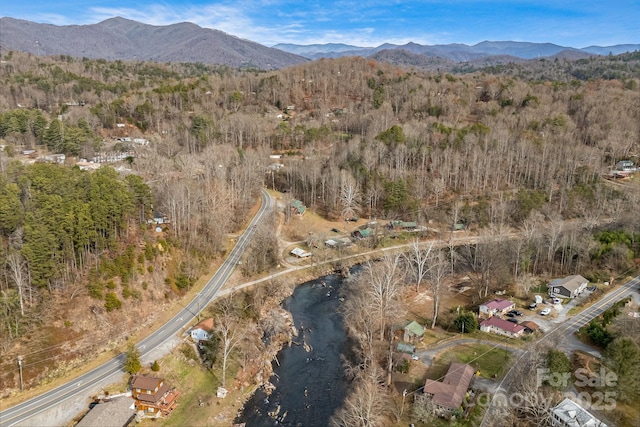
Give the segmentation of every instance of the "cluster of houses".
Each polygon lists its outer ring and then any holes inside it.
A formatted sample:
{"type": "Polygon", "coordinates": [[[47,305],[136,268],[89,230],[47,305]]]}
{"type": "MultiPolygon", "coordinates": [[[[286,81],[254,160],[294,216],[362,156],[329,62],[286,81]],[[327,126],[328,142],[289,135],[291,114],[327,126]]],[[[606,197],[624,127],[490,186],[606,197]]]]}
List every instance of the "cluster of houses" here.
{"type": "MultiPolygon", "coordinates": [[[[473,367],[467,364],[459,363],[452,363],[449,368],[447,374],[440,380],[435,380],[427,379],[423,388],[423,393],[431,398],[431,408],[434,414],[445,418],[449,418],[457,411],[458,411],[469,396],[468,391],[475,376],[475,371],[473,367]]],[[[394,355],[394,361],[396,365],[404,362],[412,358],[417,358],[415,355],[415,343],[423,339],[426,329],[416,321],[409,321],[401,330],[402,334],[402,338],[396,345],[396,352],[394,355]]]]}
{"type": "MultiPolygon", "coordinates": [[[[439,380],[426,379],[423,389],[423,393],[431,397],[431,410],[440,417],[449,418],[463,410],[472,401],[472,395],[469,391],[476,374],[473,367],[467,364],[459,363],[451,363],[445,376],[439,380]]],[[[535,322],[529,321],[518,322],[513,318],[518,311],[514,302],[507,299],[496,298],[479,305],[478,315],[481,320],[480,329],[485,332],[516,338],[526,333],[534,332],[540,328],[535,322]]],[[[566,398],[552,409],[552,422],[553,426],[568,427],[607,426],[578,404],[572,400],[566,398]]],[[[551,281],[548,285],[549,296],[555,298],[576,298],[587,288],[588,280],[578,274],[551,281]]],[[[421,330],[415,327],[411,322],[405,328],[405,342],[421,338],[421,330]]],[[[397,351],[413,352],[412,348],[405,343],[399,343],[397,351]]]]}
{"type": "MultiPolygon", "coordinates": [[[[112,398],[104,402],[96,404],[82,419],[76,426],[85,427],[120,426],[125,427],[132,425],[136,418],[148,417],[155,418],[168,416],[177,406],[180,393],[173,387],[166,383],[164,379],[152,376],[142,375],[134,375],[130,381],[130,393],[112,398]]],[[[214,329],[214,318],[207,318],[194,325],[189,331],[189,335],[195,344],[199,346],[201,342],[209,339],[214,329]]]]}
{"type": "Polygon", "coordinates": [[[168,416],[177,406],[177,401],[180,394],[177,390],[166,383],[164,379],[145,375],[134,375],[130,381],[130,393],[114,396],[109,399],[94,405],[86,415],[78,422],[77,427],[101,427],[105,426],[126,427],[135,424],[134,420],[146,417],[156,418],[168,416]]]}
{"type": "MultiPolygon", "coordinates": [[[[525,321],[518,323],[509,313],[517,312],[515,303],[509,300],[497,298],[484,303],[479,306],[480,330],[484,332],[493,333],[513,338],[517,338],[526,333],[532,333],[540,328],[535,322],[529,321],[525,321]]],[[[589,281],[580,275],[573,275],[562,278],[558,278],[548,283],[548,293],[551,298],[571,299],[577,297],[587,288],[589,281]]]]}
{"type": "MultiPolygon", "coordinates": [[[[116,396],[111,396],[108,400],[95,404],[76,426],[81,427],[97,427],[110,426],[127,427],[135,424],[134,420],[146,417],[155,418],[168,416],[177,406],[180,392],[170,385],[162,378],[145,375],[134,375],[129,382],[130,392],[116,396]]],[[[201,342],[209,339],[214,329],[214,318],[207,318],[193,326],[189,331],[189,335],[196,345],[200,345],[201,342]]]]}

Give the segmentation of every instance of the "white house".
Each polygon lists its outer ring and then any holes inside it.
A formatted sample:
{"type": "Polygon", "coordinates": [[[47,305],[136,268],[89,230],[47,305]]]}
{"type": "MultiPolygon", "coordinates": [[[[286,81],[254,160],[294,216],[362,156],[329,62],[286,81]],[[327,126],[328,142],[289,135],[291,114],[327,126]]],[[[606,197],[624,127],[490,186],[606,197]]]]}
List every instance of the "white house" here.
{"type": "Polygon", "coordinates": [[[567,398],[566,398],[559,404],[552,409],[552,426],[569,427],[607,427],[607,425],[594,416],[577,403],[567,398]]]}
{"type": "Polygon", "coordinates": [[[190,331],[190,336],[196,343],[200,341],[205,341],[209,339],[213,330],[214,322],[213,318],[209,318],[200,322],[192,327],[190,331]]]}

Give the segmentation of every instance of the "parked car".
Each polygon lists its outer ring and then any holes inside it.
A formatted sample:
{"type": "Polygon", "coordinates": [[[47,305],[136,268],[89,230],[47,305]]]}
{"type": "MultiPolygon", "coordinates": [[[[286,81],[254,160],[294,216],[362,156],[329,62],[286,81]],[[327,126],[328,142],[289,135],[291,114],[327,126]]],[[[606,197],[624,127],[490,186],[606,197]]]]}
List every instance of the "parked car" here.
{"type": "Polygon", "coordinates": [[[513,314],[515,313],[509,312],[504,315],[509,318],[513,318],[517,315],[513,314]]]}
{"type": "Polygon", "coordinates": [[[340,230],[336,228],[332,228],[331,231],[336,233],[340,233],[340,230]]]}
{"type": "Polygon", "coordinates": [[[595,286],[590,286],[586,288],[588,292],[589,291],[592,292],[596,290],[596,286],[594,285],[595,286]]]}
{"type": "Polygon", "coordinates": [[[506,320],[513,323],[518,324],[518,320],[514,318],[510,318],[506,319],[506,320]]]}
{"type": "Polygon", "coordinates": [[[540,315],[545,316],[551,313],[551,308],[547,307],[548,308],[544,308],[540,313],[540,315]]]}
{"type": "Polygon", "coordinates": [[[537,308],[537,303],[534,302],[529,305],[529,309],[533,309],[532,310],[537,308]]]}
{"type": "Polygon", "coordinates": [[[553,304],[561,304],[562,302],[563,301],[559,298],[554,298],[553,300],[553,304]]]}
{"type": "Polygon", "coordinates": [[[510,313],[516,316],[523,316],[523,312],[522,312],[518,310],[512,310],[508,313],[510,313]]]}

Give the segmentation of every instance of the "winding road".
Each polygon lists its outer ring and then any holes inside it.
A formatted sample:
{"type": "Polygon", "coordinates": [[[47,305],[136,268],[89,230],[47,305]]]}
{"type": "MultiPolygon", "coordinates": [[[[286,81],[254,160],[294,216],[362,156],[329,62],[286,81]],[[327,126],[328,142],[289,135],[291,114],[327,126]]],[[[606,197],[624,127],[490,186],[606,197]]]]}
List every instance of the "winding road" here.
{"type": "MultiPolygon", "coordinates": [[[[166,323],[137,344],[142,359],[171,339],[188,325],[197,314],[205,308],[217,297],[219,292],[232,273],[250,242],[255,232],[255,228],[275,206],[275,200],[263,189],[261,195],[261,206],[245,231],[238,239],[236,244],[224,262],[201,290],[188,304],[166,323]]],[[[111,376],[124,374],[123,368],[124,352],[100,366],[62,385],[15,406],[0,412],[0,426],[8,427],[20,424],[29,425],[29,419],[70,399],[79,396],[87,396],[92,388],[111,376]]]]}

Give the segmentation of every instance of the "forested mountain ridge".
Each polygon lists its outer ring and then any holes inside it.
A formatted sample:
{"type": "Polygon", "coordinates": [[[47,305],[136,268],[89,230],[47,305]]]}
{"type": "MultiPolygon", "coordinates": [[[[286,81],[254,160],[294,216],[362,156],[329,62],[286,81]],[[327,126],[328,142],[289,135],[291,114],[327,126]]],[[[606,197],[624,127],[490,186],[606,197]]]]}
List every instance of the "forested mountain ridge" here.
{"type": "Polygon", "coordinates": [[[152,61],[161,62],[194,62],[263,69],[274,69],[305,62],[305,58],[233,36],[217,30],[203,28],[191,23],[180,23],[164,26],[154,26],[118,17],[108,19],[96,24],[59,26],[44,24],[4,17],[0,19],[0,44],[3,49],[27,52],[38,55],[67,55],[79,58],[84,57],[94,59],[152,61]]]}
{"type": "Polygon", "coordinates": [[[484,71],[488,67],[497,67],[489,71],[496,74],[499,70],[510,73],[515,65],[521,77],[535,78],[570,79],[600,78],[604,67],[609,73],[605,78],[630,78],[628,67],[634,68],[636,75],[640,67],[637,57],[633,63],[627,63],[625,67],[602,65],[602,58],[639,52],[640,44],[630,44],[610,46],[593,46],[578,48],[547,43],[503,41],[485,41],[471,46],[458,43],[443,45],[423,45],[411,42],[403,45],[386,43],[376,47],[361,47],[342,44],[307,45],[281,44],[269,47],[212,29],[205,28],[186,22],[163,26],[154,26],[118,17],[111,18],[95,24],[58,26],[4,17],[0,21],[0,49],[27,52],[38,56],[57,55],[94,59],[167,62],[187,62],[269,70],[281,68],[313,60],[346,56],[360,56],[399,65],[434,71],[465,72],[484,71]],[[548,64],[537,66],[536,61],[563,61],[555,65],[550,76],[548,64]],[[598,69],[585,73],[585,68],[592,68],[595,61],[598,69]],[[518,65],[524,63],[524,70],[518,65]],[[584,61],[591,63],[588,67],[584,61]]]}
{"type": "MultiPolygon", "coordinates": [[[[224,252],[227,233],[238,229],[255,201],[255,191],[265,183],[287,193],[328,218],[342,218],[347,211],[362,217],[440,223],[445,231],[458,222],[488,237],[509,227],[531,231],[522,246],[495,245],[473,264],[488,289],[509,283],[514,275],[544,271],[593,273],[634,263],[628,249],[615,245],[596,253],[596,242],[583,230],[598,226],[605,217],[615,226],[638,233],[640,191],[636,180],[624,185],[611,185],[601,177],[620,159],[638,160],[640,152],[640,92],[637,75],[620,80],[532,80],[486,73],[455,74],[417,72],[361,58],[321,60],[267,73],[193,64],[166,64],[34,56],[17,52],[3,52],[0,75],[1,198],[0,221],[2,233],[0,295],[2,305],[2,341],[13,356],[27,339],[25,327],[37,318],[44,304],[58,308],[55,326],[79,335],[106,322],[132,325],[141,306],[151,307],[179,293],[208,265],[210,255],[224,252]],[[104,151],[131,152],[122,178],[109,168],[92,173],[71,168],[80,157],[89,159],[104,151]],[[15,164],[25,149],[68,154],[67,166],[15,164]],[[19,303],[21,289],[10,272],[10,254],[20,253],[25,261],[19,271],[35,270],[23,289],[31,298],[22,316],[19,303]],[[161,241],[145,226],[152,206],[172,221],[161,241]],[[104,207],[91,188],[103,182],[123,198],[104,207]],[[48,239],[47,264],[39,271],[31,236],[48,239]],[[36,180],[31,197],[44,210],[30,217],[29,182],[36,180]],[[99,231],[84,237],[76,226],[82,219],[99,231]],[[97,255],[106,257],[91,264],[98,276],[78,268],[97,255]],[[88,317],[84,323],[73,323],[66,314],[71,309],[88,317]],[[282,154],[282,167],[270,169],[270,154],[282,154]],[[135,145],[132,138],[145,138],[149,145],[135,145]],[[576,219],[574,228],[565,228],[564,220],[576,219]],[[173,262],[168,259],[178,254],[190,255],[173,262]],[[65,224],[59,232],[44,227],[65,224]],[[542,222],[556,224],[543,230],[542,222]]],[[[244,266],[246,275],[266,270],[279,259],[272,230],[265,230],[244,266]]],[[[17,385],[14,363],[3,379],[17,385]]]]}
{"type": "Polygon", "coordinates": [[[457,61],[466,61],[493,56],[506,56],[522,59],[536,59],[552,57],[563,52],[571,51],[585,56],[600,55],[615,55],[640,50],[640,44],[628,44],[609,46],[592,46],[581,48],[562,46],[551,43],[541,43],[506,41],[485,41],[472,45],[468,45],[460,43],[437,45],[423,45],[412,42],[402,45],[386,43],[376,47],[362,47],[350,45],[328,43],[324,44],[300,45],[285,43],[276,44],[273,47],[312,59],[333,58],[344,56],[370,56],[385,50],[402,50],[415,54],[457,61]]]}

